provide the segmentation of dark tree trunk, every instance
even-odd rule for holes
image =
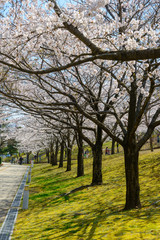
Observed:
[[[119,143],[117,141],[117,153],[119,153]]]
[[[78,161],[77,164],[77,177],[84,176],[84,168],[83,153],[83,141],[82,137],[78,134],[77,143],[78,147],[78,151],[77,160]]]
[[[39,151],[37,151],[37,164],[39,161]]]
[[[29,164],[29,157],[31,153],[32,152],[28,152],[27,155],[27,164]]]
[[[48,163],[50,163],[49,153],[49,149],[46,149],[46,155]]]
[[[98,125],[97,127],[97,137],[95,145],[92,147],[93,159],[93,172],[92,181],[92,185],[101,185],[102,183],[102,130]]]
[[[136,142],[135,126],[136,110],[136,102],[137,98],[136,93],[137,86],[136,85],[136,80],[134,79],[135,80],[131,83],[130,100],[130,104],[128,116],[128,122],[127,133],[125,137],[124,146],[123,144],[124,150],[125,165],[126,185],[126,199],[125,210],[137,208],[141,207],[140,199],[140,195],[139,174],[139,169],[138,165],[139,153]]]
[[[125,147],[124,149],[125,165],[126,183],[126,199],[125,210],[136,208],[140,208],[141,207],[140,198],[139,194],[140,194],[139,175],[138,163],[139,153],[137,149],[136,151],[135,145],[130,144],[130,145]]]
[[[84,176],[84,167],[83,152],[83,147],[78,146],[78,153],[77,158],[78,162],[77,167],[77,177]]]
[[[59,148],[58,139],[56,142],[55,156],[55,164],[57,165],[58,154]]]
[[[67,144],[66,151],[65,151],[67,154],[67,170],[65,171],[71,171],[71,160],[72,148],[70,136],[70,131],[68,131],[67,138]]]
[[[55,157],[54,149],[51,153],[51,162],[52,166],[56,166],[57,164],[56,155]]]
[[[115,141],[116,140],[112,139],[112,145],[111,150],[111,154],[115,154]]]
[[[152,135],[149,139],[150,147],[150,149],[153,153],[153,142]],[[149,126],[149,120],[148,122],[147,114],[145,114],[145,118],[147,129]]]
[[[95,145],[92,149],[93,157],[93,170],[92,181],[92,185],[101,185],[102,183],[102,146],[100,143],[99,145]]]
[[[149,140],[150,142],[150,149],[153,153],[153,140],[152,135]]]
[[[64,141],[62,141],[61,146],[60,154],[59,167],[63,167],[63,163],[64,151]]]
[[[55,162],[55,155],[53,149],[52,152],[50,154],[50,162],[52,166],[56,165]]]
[[[64,157],[66,160],[67,156],[67,148],[64,148]]]
[[[67,170],[65,171],[71,171],[71,156],[72,150],[69,146],[69,148],[67,148]]]
[[[51,142],[50,149],[50,162],[52,166],[56,166],[57,165],[57,161],[55,155],[54,148],[54,144],[55,143]]]

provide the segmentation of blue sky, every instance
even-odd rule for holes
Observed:
[[[69,2],[69,0],[58,0],[57,2],[62,6],[64,6],[66,2]]]

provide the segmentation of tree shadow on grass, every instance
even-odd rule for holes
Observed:
[[[118,211],[112,211],[111,209],[109,213],[104,212],[106,211],[105,210],[101,210],[103,206],[99,206],[99,209],[97,209],[92,212],[92,216],[88,216],[90,215],[83,213],[74,213],[73,216],[72,220],[69,221],[60,228],[59,231],[63,233],[57,237],[53,238],[56,239],[60,240],[65,239],[72,239],[72,236],[77,237],[77,240],[89,240],[94,239],[95,232],[98,226],[103,223],[106,219],[108,217],[115,214],[116,215],[120,212]],[[79,218],[80,216],[84,216],[83,218]],[[64,233],[63,234],[64,231],[68,231]],[[97,234],[100,235],[100,233]],[[94,216],[93,214],[94,211]]]
[[[48,178],[48,180],[46,177],[46,183],[44,184],[43,185],[44,188],[48,187],[48,184],[52,185],[56,185],[56,184],[60,185],[67,182],[71,180],[73,180],[73,178],[71,177],[69,177],[65,179],[60,179],[56,178],[52,179]]]
[[[155,230],[150,229],[150,225],[147,229],[146,225],[150,223],[154,217],[158,215],[157,209],[154,208],[130,210],[124,211],[122,205],[117,206],[120,208],[109,208],[101,203],[98,207],[89,213],[78,212],[74,212],[72,219],[68,219],[67,223],[66,223],[58,229],[62,234],[54,238],[59,240],[76,238],[78,240],[84,240],[100,239],[106,235],[107,235],[109,230],[107,228],[111,228],[110,231],[114,229],[116,237],[121,236],[125,234],[132,234],[132,231],[134,231],[134,225],[132,230],[132,224],[133,224],[132,220],[135,220],[138,227],[136,229],[137,234],[140,234],[142,230],[142,234],[150,234],[151,230],[154,232]],[[104,224],[106,226],[106,233],[105,230],[101,233],[95,230]],[[64,214],[62,217],[64,218],[68,216]],[[128,227],[128,221],[131,221],[131,223]],[[116,223],[118,224],[118,228],[116,228]],[[120,221],[123,223],[119,226]],[[141,220],[138,223],[137,220]]]

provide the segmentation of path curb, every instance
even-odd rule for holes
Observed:
[[[10,240],[13,232],[14,226],[18,213],[18,212],[20,205],[23,193],[27,178],[29,170],[30,167],[27,167],[27,169],[22,181],[21,182],[20,186],[17,192],[11,205],[11,207],[8,211],[7,215],[4,221],[0,230],[0,240]]]

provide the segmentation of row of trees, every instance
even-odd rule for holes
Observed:
[[[62,136],[67,133],[68,160],[71,155],[70,151],[73,141],[74,134],[79,148],[78,161],[83,175],[82,141],[86,141],[91,146],[93,154],[93,173],[92,184],[102,184],[102,144],[109,137],[120,144],[124,150],[126,181],[126,202],[125,209],[140,207],[140,192],[138,166],[139,152],[141,148],[150,137],[155,128],[160,125],[160,101],[159,90],[160,86],[159,73],[159,28],[160,4],[156,1],[135,0],[129,1],[111,0],[106,3],[100,0],[88,1],[76,1],[76,4],[69,4],[67,8],[60,9],[55,0],[47,1],[46,6],[40,1],[27,1],[23,2],[17,1],[15,7],[10,8],[0,20],[2,25],[1,34],[1,50],[0,55],[1,71],[1,88],[0,93],[10,103],[44,122],[55,133]],[[9,8],[8,4],[3,6]],[[147,129],[145,124],[147,119]]]
[[[10,117],[10,113],[5,105],[4,101],[1,98],[0,115],[0,155],[8,155],[8,153],[11,157],[14,153],[15,155],[18,151],[18,144],[13,136],[13,139],[12,137],[9,133],[12,128],[12,126],[9,119]],[[2,103],[3,101],[3,105]]]

